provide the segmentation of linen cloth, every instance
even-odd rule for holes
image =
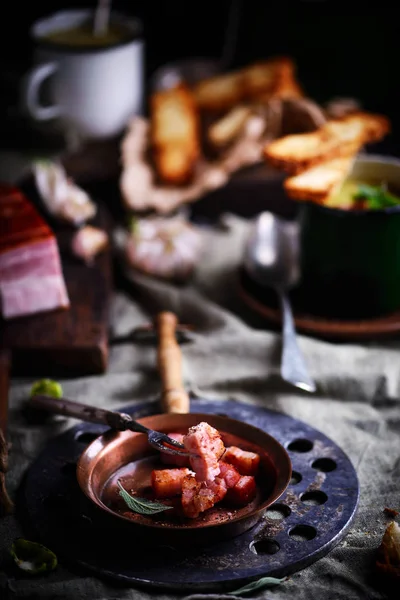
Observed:
[[[146,322],[159,310],[173,310],[181,322],[194,324],[193,342],[183,346],[185,382],[197,387],[207,396],[221,399],[230,397],[243,402],[264,406],[303,420],[332,438],[348,455],[357,471],[361,488],[361,497],[356,519],[344,540],[325,557],[274,588],[255,592],[250,597],[280,600],[382,599],[388,596],[376,583],[372,568],[383,533],[390,519],[383,512],[384,507],[399,508],[400,500],[400,361],[399,341],[357,344],[334,344],[299,336],[299,342],[318,387],[316,395],[307,395],[285,384],[279,377],[281,342],[279,333],[265,330],[238,299],[235,286],[236,271],[241,260],[248,223],[228,214],[224,227],[203,231],[206,238],[205,253],[190,284],[181,288],[143,276],[131,274],[127,287],[115,292],[110,317],[113,335],[121,335]],[[167,600],[180,596],[158,591],[121,587],[88,575],[77,574],[59,565],[56,571],[42,577],[24,578],[4,570],[11,542],[22,533],[13,515],[0,520],[0,599],[83,600],[148,599]],[[111,347],[109,368],[105,375],[62,380],[64,394],[68,397],[114,409],[132,402],[153,398],[159,390],[159,381],[155,367],[155,348],[131,343]],[[24,472],[50,438],[76,423],[72,418],[41,425],[27,425],[22,416],[21,408],[30,390],[32,378],[11,381],[9,421],[9,435],[12,446],[7,484],[10,492],[14,494]],[[192,598],[234,598],[228,595],[195,594]]]

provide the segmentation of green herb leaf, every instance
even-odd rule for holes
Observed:
[[[354,198],[360,200],[365,200],[368,208],[371,209],[380,209],[398,205],[400,205],[400,198],[397,197],[389,192],[384,182],[381,186],[373,186],[365,184],[360,184]]]
[[[127,505],[132,511],[140,514],[149,515],[159,513],[173,508],[171,506],[167,506],[161,503],[151,501],[151,500],[131,496],[123,487],[119,480],[117,482],[120,489],[119,494],[123,499]]]
[[[37,381],[32,385],[30,395],[31,397],[37,395],[44,395],[51,396],[55,398],[60,398],[63,396],[63,392],[61,384],[53,380],[47,379],[43,379],[38,381]]]
[[[54,570],[57,565],[57,557],[53,552],[44,546],[38,543],[29,541],[22,538],[18,538],[13,543],[10,550],[10,553],[17,567],[25,572],[33,574],[38,574]]]
[[[274,587],[278,585],[286,580],[286,578],[280,579],[272,577],[265,577],[250,583],[234,591],[227,593],[230,595],[236,596],[241,595],[263,589]]]

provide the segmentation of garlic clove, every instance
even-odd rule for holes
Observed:
[[[148,274],[166,279],[185,279],[192,273],[199,258],[202,248],[202,237],[197,229],[180,215],[173,217],[159,217],[136,220],[125,247],[126,257],[129,265]]]
[[[94,259],[99,253],[105,249],[108,244],[108,236],[106,232],[100,229],[88,225],[78,230],[72,238],[71,248],[74,255],[82,259],[88,264],[93,263]]]
[[[53,216],[69,222],[76,226],[83,224],[96,215],[97,208],[86,192],[75,184],[72,179],[68,177],[62,165],[56,162],[48,161],[37,161],[33,167],[35,182],[39,193],[47,209]]]

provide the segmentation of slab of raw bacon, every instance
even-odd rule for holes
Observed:
[[[70,304],[63,275],[58,247],[54,234],[33,206],[16,187],[0,183],[0,292],[2,313],[5,320],[61,308],[68,308]]]

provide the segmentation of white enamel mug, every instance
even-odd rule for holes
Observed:
[[[143,108],[144,80],[144,42],[142,38],[142,26],[140,21],[125,17],[117,13],[113,13],[113,21],[121,23],[130,34],[127,39],[116,44],[105,46],[101,48],[63,45],[44,37],[56,31],[75,28],[94,16],[91,10],[65,10],[36,21],[31,28],[31,35],[35,43],[34,66],[24,79],[22,89],[22,104],[26,112],[36,121],[60,120],[63,126],[83,138],[109,138],[121,133],[132,116],[141,113]],[[43,90],[47,91],[49,105],[43,105],[41,99]]]

